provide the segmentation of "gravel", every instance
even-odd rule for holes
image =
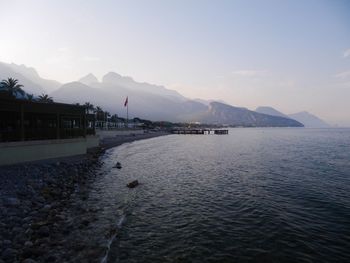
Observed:
[[[75,262],[74,257],[76,252],[73,245],[67,239],[67,235],[75,229],[80,229],[86,227],[91,223],[85,218],[74,218],[69,214],[71,201],[71,196],[81,195],[87,196],[88,192],[85,186],[92,182],[98,174],[94,171],[101,166],[99,159],[99,153],[94,153],[83,159],[74,160],[67,162],[43,163],[37,163],[0,167],[0,263],[15,262],[29,263],[42,262]],[[104,251],[100,251],[100,255],[96,255],[95,261],[90,262],[99,262],[98,258],[103,256]],[[92,253],[89,249],[86,253]]]

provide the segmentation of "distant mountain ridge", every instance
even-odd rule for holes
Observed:
[[[44,88],[40,85],[34,82],[17,71],[13,70],[13,68],[8,64],[4,63],[0,63],[0,79],[2,80],[7,78],[10,77],[17,79],[18,79],[19,83],[23,85],[25,87],[25,91],[28,93],[32,93],[37,95],[42,93],[44,92]]]
[[[176,91],[168,89],[162,86],[141,82],[137,82],[133,78],[124,76],[114,72],[110,72],[104,75],[100,81],[91,73],[74,82],[66,83],[62,85],[57,81],[42,79],[34,68],[27,67],[23,65],[0,63],[0,78],[3,79],[10,77],[17,78],[21,84],[23,84],[26,92],[36,95],[43,93],[48,93],[56,102],[75,103],[82,103],[89,102],[106,110],[113,114],[116,113],[120,116],[126,116],[126,110],[124,106],[125,97],[129,96],[129,116],[161,121],[184,122],[199,122],[211,124],[225,124],[235,126],[242,126],[265,127],[269,126],[280,127],[303,127],[300,122],[287,118],[258,113],[241,107],[235,107],[227,104],[222,101],[202,100],[200,99],[192,100],[185,97]]]
[[[303,125],[297,121],[287,118],[277,116],[273,116],[249,110],[244,108],[231,106],[229,105],[217,102],[212,102],[207,112],[202,116],[200,118],[203,122],[223,124],[238,126],[266,127],[303,127]]]
[[[107,81],[100,83],[95,83],[91,86],[78,82],[66,83],[59,89],[50,94],[56,101],[73,103],[77,101],[81,103],[88,101],[96,105],[98,105],[111,112],[116,112],[121,116],[125,115],[124,101],[127,96],[129,97],[129,116],[137,116],[145,119],[156,120],[183,121],[182,117],[207,107],[206,106],[187,99],[171,91],[166,91],[158,93],[153,90],[149,93],[147,89],[152,89],[152,85],[148,84],[144,85],[148,88],[144,90],[141,89],[142,83],[129,83],[135,85],[133,88],[129,88],[124,81],[121,85],[115,81]]]
[[[86,85],[91,85],[95,83],[98,83],[99,82],[96,76],[91,73],[89,73],[89,74],[85,76],[78,80],[78,82],[82,83]]]
[[[0,78],[3,79],[11,77],[18,79],[21,84],[26,88],[27,93],[31,94],[38,95],[42,93],[50,92],[54,90],[59,88],[62,84],[54,80],[42,79],[34,68],[23,65],[19,65],[12,63],[6,63],[0,62]]]
[[[146,91],[150,93],[162,96],[165,96],[171,99],[183,101],[189,100],[186,98],[176,91],[168,89],[162,86],[151,84],[144,82],[138,82],[134,80],[130,77],[125,76],[121,76],[120,74],[114,72],[110,72],[103,76],[101,84],[105,87],[110,87],[117,86],[137,91]]]
[[[256,112],[277,116],[288,118],[296,120],[301,123],[306,127],[311,128],[325,128],[330,127],[330,125],[316,116],[309,113],[305,111],[287,115],[271,107],[265,106],[261,106],[256,109]]]
[[[154,120],[167,120],[175,122],[199,122],[211,124],[224,124],[236,126],[274,126],[283,127],[287,126],[300,127],[303,125],[294,120],[257,113],[246,109],[230,106],[223,103],[215,102],[202,103],[197,100],[191,100],[187,99],[175,91],[169,90],[163,87],[146,83],[140,83],[135,81],[129,77],[125,77],[113,72],[109,72],[102,78],[102,82],[95,82],[89,86],[78,82],[67,83],[58,90],[51,94],[55,99],[66,101],[68,97],[73,103],[78,97],[82,101],[89,101],[97,105],[103,105],[109,111],[117,110],[116,105],[119,105],[118,111],[121,112],[125,111],[122,106],[126,96],[128,96],[130,105],[129,110],[138,117]],[[91,76],[83,78],[84,82],[88,79],[93,79]]]
[[[330,125],[321,119],[316,116],[305,111],[301,112],[295,113],[294,114],[290,114],[289,117],[294,119],[304,124],[305,127],[312,128],[326,128],[331,127]]]

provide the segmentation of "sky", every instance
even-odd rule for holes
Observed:
[[[35,68],[42,77],[57,80],[63,83],[76,80],[89,73],[94,73],[99,79],[110,70],[132,77],[138,81],[162,85],[175,90],[190,98],[219,99],[236,106],[246,107],[253,110],[258,106],[271,106],[285,113],[293,113],[305,110],[317,115],[334,125],[350,127],[350,1],[334,0],[235,0],[127,0],[123,1],[91,0],[0,0],[0,61],[9,63],[24,64]]]

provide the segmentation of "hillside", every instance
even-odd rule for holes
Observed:
[[[294,119],[304,124],[305,127],[312,128],[325,128],[330,127],[330,125],[318,117],[314,115],[309,113],[309,112],[304,111],[298,113],[290,114],[289,117]]]
[[[163,93],[159,94],[155,92],[149,92],[145,89],[131,89],[127,87],[111,83],[97,83],[92,87],[79,82],[73,82],[63,85],[62,87],[50,94],[56,101],[72,103],[84,103],[88,101],[96,106],[100,106],[111,113],[116,113],[121,116],[126,116],[126,110],[123,103],[128,95],[129,107],[129,116],[137,116],[141,118],[153,120],[185,121],[184,120],[183,116],[208,108],[206,106],[190,100],[180,98],[179,100],[172,94],[168,95]],[[152,85],[146,84],[150,87]]]
[[[3,79],[11,77],[19,80],[19,81],[25,88],[27,93],[31,94],[32,93],[36,95],[49,92],[58,89],[62,84],[54,80],[50,80],[40,77],[36,70],[34,68],[23,65],[19,65],[12,63],[6,63],[0,62],[0,79]]]
[[[305,111],[287,115],[271,107],[267,107],[266,106],[262,107],[257,107],[256,112],[267,114],[274,116],[278,116],[293,119],[301,123],[306,127],[313,128],[322,128],[329,127],[331,126],[318,117],[312,114]]]
[[[208,123],[213,123],[224,124],[236,126],[242,126],[265,127],[303,127],[302,124],[294,120],[282,117],[269,115],[255,112],[247,109],[236,107],[221,103],[217,102],[212,102],[209,107],[208,111],[204,113],[200,117],[200,121]]]
[[[255,109],[256,112],[270,115],[275,116],[283,117],[285,118],[289,118],[289,116],[277,110],[272,107],[266,106],[261,106]]]
[[[0,63],[0,80],[6,79],[10,77],[17,79],[18,79],[19,83],[23,85],[25,87],[25,91],[30,94],[32,93],[33,94],[38,95],[44,92],[45,91],[43,87],[24,76],[20,73],[12,69],[13,68],[9,66],[9,64],[4,63]]]

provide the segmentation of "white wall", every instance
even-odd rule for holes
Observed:
[[[90,136],[85,138],[54,140],[32,141],[14,142],[4,143],[0,143],[0,165],[7,165],[26,162],[42,160],[54,158],[66,157],[86,154],[88,148],[97,147],[99,142],[98,137],[94,136]]]

